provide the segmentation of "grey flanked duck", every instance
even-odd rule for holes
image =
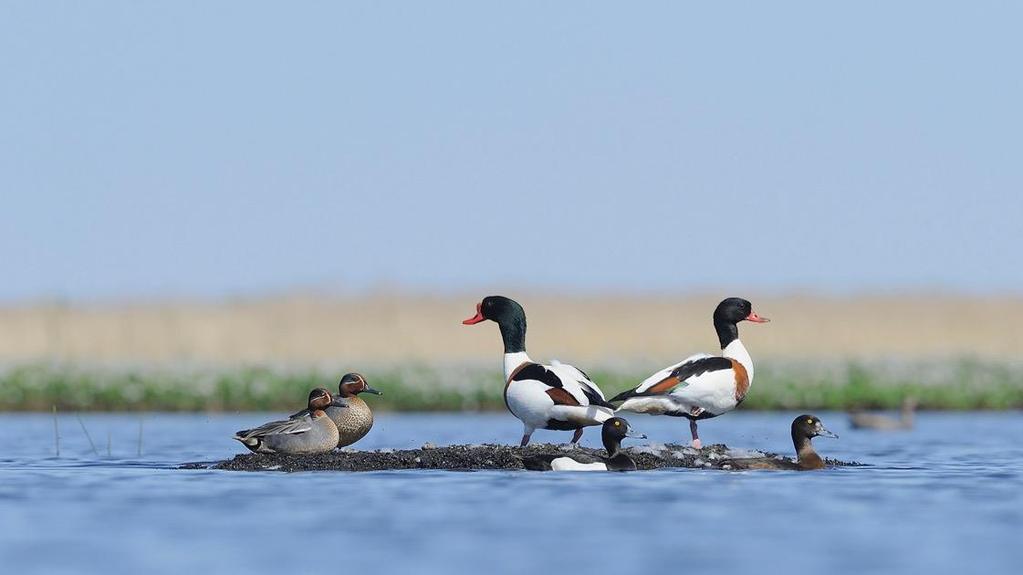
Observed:
[[[583,454],[547,455],[532,456],[523,458],[523,464],[526,469],[538,471],[632,471],[637,469],[636,463],[630,456],[621,450],[621,441],[626,437],[646,439],[646,435],[633,431],[626,419],[615,417],[605,421],[602,426],[602,439],[604,447],[608,455],[604,457],[590,457]]]
[[[357,395],[364,393],[368,393],[382,396],[381,392],[369,386],[363,376],[357,373],[348,373],[339,381],[338,394],[333,404],[325,409],[326,414],[335,425],[339,434],[337,447],[344,447],[353,444],[365,436],[372,428],[374,420],[372,412],[368,404]],[[291,418],[299,418],[308,415],[309,409],[294,414]]]
[[[917,406],[917,402],[915,398],[910,397],[903,400],[900,418],[898,419],[882,415],[866,413],[856,411],[849,414],[850,422],[850,426],[855,429],[867,429],[887,431],[907,430],[912,428],[914,424],[914,413]]]
[[[239,441],[250,450],[257,453],[310,454],[329,452],[337,446],[339,435],[337,427],[324,411],[336,403],[327,389],[317,388],[309,393],[307,413],[303,416],[268,423],[256,428],[238,431],[233,438]]]
[[[734,459],[722,462],[722,468],[738,470],[754,469],[787,470],[799,471],[824,469],[826,465],[824,461],[815,451],[812,446],[811,439],[818,436],[837,438],[838,436],[825,428],[819,418],[812,415],[806,414],[795,418],[791,426],[791,434],[797,457],[796,461],[766,457]]]

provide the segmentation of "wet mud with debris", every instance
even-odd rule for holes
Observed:
[[[523,458],[540,455],[577,453],[595,457],[607,455],[604,450],[579,447],[573,449],[563,445],[539,444],[523,447],[487,444],[483,445],[457,445],[438,447],[427,444],[418,449],[362,451],[347,449],[311,455],[257,454],[240,454],[231,459],[217,462],[195,462],[182,465],[181,469],[210,469],[240,471],[279,471],[283,472],[326,471],[442,470],[459,471],[494,470],[523,470]],[[715,469],[730,470],[729,460],[752,457],[777,458],[777,454],[730,449],[722,444],[711,445],[698,450],[682,445],[666,445],[633,447],[624,449],[633,459],[639,470],[670,468]],[[862,464],[825,459],[828,466],[854,466]]]

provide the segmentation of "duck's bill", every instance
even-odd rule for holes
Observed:
[[[647,436],[644,434],[630,429],[626,434],[626,437],[634,438],[639,439],[647,439]]]
[[[473,317],[463,320],[462,325],[472,325],[484,321],[484,319],[481,308],[483,304],[478,303],[476,307],[477,311]]]
[[[822,426],[816,430],[819,437],[820,436],[836,439],[840,437]]]
[[[364,392],[376,395],[383,395],[382,392],[371,387],[367,386],[366,386],[364,390],[363,389]]]
[[[748,321],[755,323],[764,323],[771,322],[769,318],[759,316],[756,312],[751,312],[745,319]]]

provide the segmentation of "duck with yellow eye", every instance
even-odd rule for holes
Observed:
[[[537,471],[633,471],[637,469],[635,461],[627,454],[621,450],[621,441],[626,437],[646,439],[646,435],[633,431],[626,419],[615,417],[605,421],[602,425],[602,442],[609,456],[605,457],[598,456],[590,457],[583,454],[559,455],[548,454],[523,458],[523,464],[526,469]]]
[[[795,461],[766,457],[734,459],[722,462],[722,469],[744,470],[753,469],[789,470],[797,471],[816,470],[827,468],[825,462],[815,451],[810,440],[818,436],[838,439],[838,436],[825,428],[818,417],[807,414],[796,417],[791,426],[791,434],[797,457]]]

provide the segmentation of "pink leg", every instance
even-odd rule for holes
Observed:
[[[692,447],[696,449],[701,449],[702,443],[698,436],[697,425],[697,421],[694,419],[690,421],[690,429],[692,437]]]
[[[576,447],[581,438],[583,434],[584,428],[580,428],[575,431],[572,439],[570,443],[571,447]]]

